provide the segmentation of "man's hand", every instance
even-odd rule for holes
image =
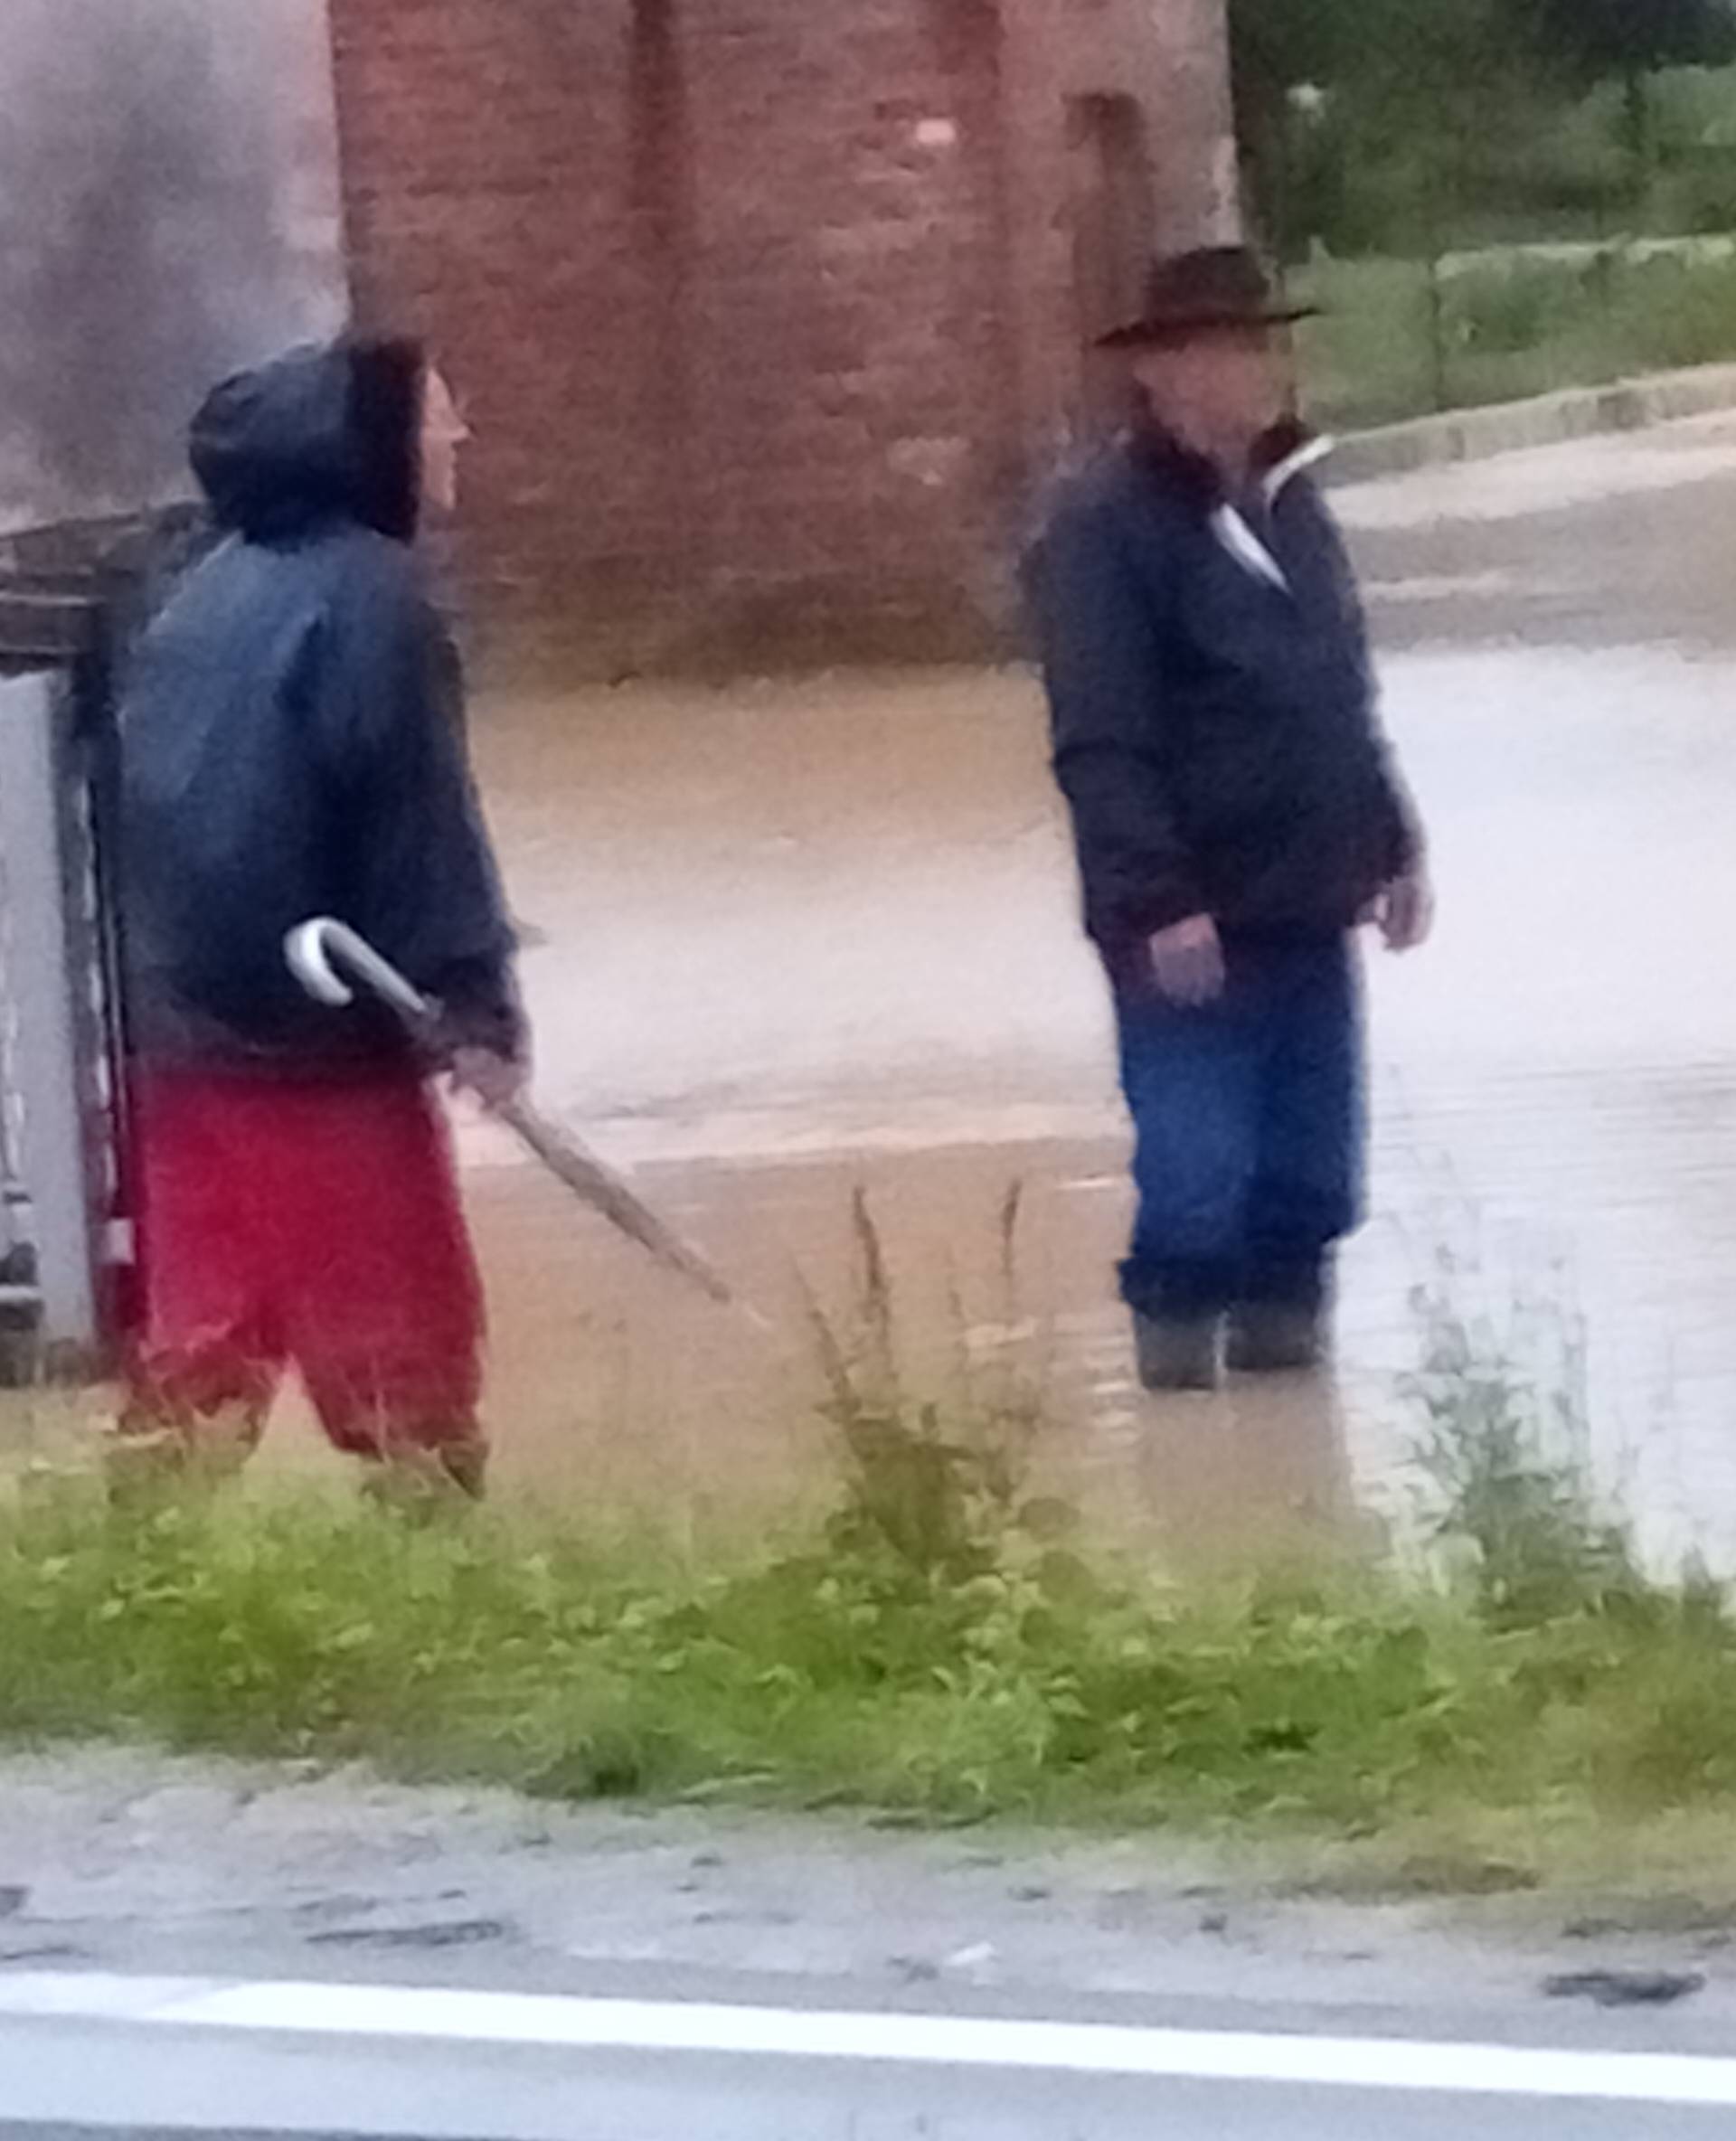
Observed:
[[[522,1058],[505,1055],[491,1050],[469,1047],[458,1050],[451,1059],[450,1074],[456,1086],[476,1096],[491,1111],[500,1111],[523,1098],[529,1081],[529,1066]]]
[[[1432,884],[1426,871],[1418,867],[1387,887],[1375,902],[1373,918],[1391,952],[1405,953],[1422,948],[1432,933],[1437,906]]]
[[[1210,915],[1200,914],[1156,933],[1149,940],[1152,971],[1158,990],[1168,1001],[1181,1007],[1200,1008],[1217,1001],[1222,992],[1226,976],[1222,949],[1215,922]]]

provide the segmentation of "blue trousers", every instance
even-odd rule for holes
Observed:
[[[1221,1000],[1200,1010],[1173,1006],[1147,986],[1117,985],[1123,1085],[1136,1130],[1135,1176],[1139,1205],[1132,1249],[1122,1272],[1125,1299],[1143,1316],[1193,1317],[1253,1304],[1316,1308],[1323,1303],[1332,1246],[1362,1220],[1366,1130],[1360,972],[1354,944],[1344,941],[1226,947],[1227,984]]]

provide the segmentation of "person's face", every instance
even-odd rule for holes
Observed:
[[[472,435],[446,378],[438,369],[430,368],[425,385],[420,440],[421,481],[424,504],[439,513],[449,514],[458,509],[458,496],[459,452]]]
[[[1264,433],[1288,416],[1294,405],[1294,370],[1288,336],[1278,330],[1257,326],[1216,329],[1135,353],[1134,373],[1156,418],[1187,446],[1217,457],[1244,454]]]

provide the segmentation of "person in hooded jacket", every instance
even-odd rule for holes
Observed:
[[[1062,487],[1026,563],[1052,716],[1055,770],[1073,816],[1089,930],[1106,964],[1118,1018],[1123,1082],[1135,1128],[1138,1219],[1122,1276],[1144,1382],[1154,1391],[1211,1389],[1224,1363],[1253,1373],[1314,1369],[1328,1348],[1334,1247],[1361,1218],[1364,1139],[1363,1040],[1355,927],[1373,920],[1398,951],[1424,941],[1433,912],[1422,835],[1382,733],[1363,612],[1342,540],[1309,472],[1326,449],[1290,419],[1295,387],[1286,330],[1299,313],[1278,300],[1256,254],[1233,246],[1180,254],[1155,264],[1142,316],[1105,338],[1127,362],[1136,414],[1127,437]]]
[[[114,1460],[118,1481],[197,1466],[226,1469],[253,1448],[285,1372],[297,1371],[331,1441],[390,1482],[417,1479],[479,1495],[487,1456],[479,1417],[484,1335],[480,1287],[433,1077],[446,1070],[491,1101],[510,1098],[525,1078],[526,1036],[514,979],[514,941],[466,758],[459,659],[429,597],[413,543],[424,509],[452,510],[465,429],[445,381],[413,344],[350,339],[292,354],[220,385],[193,422],[191,458],[222,539],[178,587],[143,638],[125,684],[120,719],[120,872],[138,1240],[138,1293]],[[286,934],[317,915],[347,921],[442,1007],[444,1046],[434,1059],[377,1004],[335,1010],[312,1001],[287,968]]]

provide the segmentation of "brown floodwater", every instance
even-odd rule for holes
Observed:
[[[1419,1287],[1583,1420],[1595,1465],[1660,1550],[1736,1561],[1736,646],[1715,600],[1736,515],[1736,433],[1684,426],[1691,439],[1589,448],[1348,495],[1388,638],[1391,722],[1432,827],[1443,906],[1439,942],[1414,962],[1370,959],[1375,1158],[1372,1223],[1345,1259],[1342,1375],[1331,1393],[1280,1388],[1157,1405],[1137,1394],[1112,1277],[1128,1219],[1102,986],[1076,930],[1071,860],[1046,775],[1040,702],[1020,673],[836,677],[714,691],[645,687],[485,704],[476,721],[481,769],[530,945],[524,972],[539,1036],[539,1093],[707,1247],[774,1325],[769,1339],[690,1297],[485,1130],[465,1129],[466,1174],[494,1304],[493,1419],[505,1488],[697,1526],[757,1524],[824,1497],[836,1473],[807,1299],[842,1315],[854,1296],[852,1197],[864,1190],[884,1240],[909,1387],[944,1399],[1009,1353],[1046,1397],[1040,1478],[1117,1533],[1207,1542],[1296,1528],[1342,1538],[1410,1505],[1419,1412],[1407,1387],[1429,1338]],[[292,1405],[267,1467],[324,1463]],[[1022,1184],[1014,1296],[1006,1283],[1000,1214]]]

